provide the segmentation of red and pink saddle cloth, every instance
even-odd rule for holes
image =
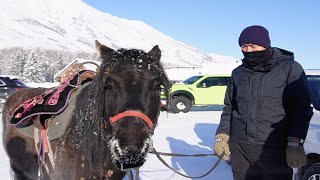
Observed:
[[[71,77],[64,81],[57,87],[52,88],[45,91],[46,92],[26,101],[17,107],[14,112],[11,119],[11,124],[15,124],[17,128],[22,128],[27,127],[31,125],[35,125],[38,129],[46,128],[45,124],[47,119],[51,118],[52,116],[57,115],[64,111],[68,104],[68,101],[72,95],[77,89],[78,86],[88,82],[92,81],[96,75],[96,73],[92,71],[87,70],[83,70]],[[39,128],[39,124],[41,125]]]

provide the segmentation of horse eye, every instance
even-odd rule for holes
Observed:
[[[114,84],[110,82],[109,82],[105,84],[105,90],[112,90],[114,88]]]
[[[156,83],[154,86],[154,89],[158,91],[162,90],[161,89],[161,84],[160,83]]]

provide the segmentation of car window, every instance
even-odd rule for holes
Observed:
[[[312,97],[312,103],[314,108],[318,110],[320,110],[320,76],[307,76],[309,87],[310,93]]]
[[[200,82],[198,86],[200,87],[204,87],[219,86],[227,86],[230,80],[230,77],[209,77],[205,79]]]
[[[219,77],[219,85],[222,86],[227,86],[228,85],[230,81],[230,77]]]
[[[183,81],[183,83],[188,84],[192,84],[204,76],[193,76]]]
[[[199,83],[199,87],[208,87],[215,86],[219,86],[219,78],[217,77],[209,77],[203,80]]]
[[[17,86],[26,86],[26,84],[20,80],[19,79],[15,79],[13,80]]]
[[[0,86],[4,86],[5,84],[0,78]]]

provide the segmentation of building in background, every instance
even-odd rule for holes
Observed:
[[[67,79],[71,76],[75,75],[78,71],[84,70],[88,70],[97,71],[97,68],[99,68],[95,65],[93,64],[96,64],[100,66],[101,62],[101,61],[96,60],[92,60],[84,59],[77,58],[71,62],[65,67],[57,73],[54,77],[55,81],[62,82]]]

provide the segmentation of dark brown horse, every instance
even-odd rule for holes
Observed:
[[[156,126],[159,114],[160,98],[160,91],[162,85],[167,90],[171,86],[160,62],[161,52],[157,45],[147,53],[136,49],[121,49],[116,51],[96,41],[96,47],[102,60],[101,66],[96,78],[80,92],[76,100],[76,107],[73,113],[72,118],[65,134],[60,138],[50,142],[52,148],[53,162],[49,162],[47,157],[46,164],[54,164],[54,168],[49,166],[49,172],[45,171],[42,179],[80,179],[84,180],[99,179],[122,179],[125,175],[124,169],[140,167],[145,161],[146,156],[150,150],[152,143],[151,137]],[[37,179],[39,167],[37,154],[34,140],[20,133],[15,126],[9,123],[14,109],[24,101],[42,93],[46,89],[28,89],[16,93],[7,100],[3,112],[3,140],[5,149],[10,159],[11,170],[15,179]]]

